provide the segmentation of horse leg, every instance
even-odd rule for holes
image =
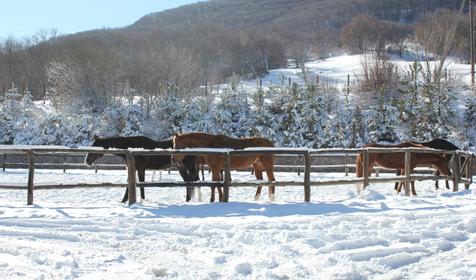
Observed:
[[[212,169],[212,181],[216,181],[215,182],[220,180],[220,170],[216,169]],[[218,187],[211,187],[211,193],[210,202],[214,202],[215,200],[215,189]]]
[[[190,202],[190,201],[192,198],[194,194],[194,187],[186,187],[186,202]]]
[[[270,184],[268,188],[269,192],[269,200],[271,201],[275,201],[275,187],[274,183],[275,179],[274,174],[274,156],[262,156],[261,158],[260,156],[260,161],[266,173]]]
[[[257,164],[253,164],[253,166],[254,174],[257,180],[263,180],[262,170],[261,170]],[[259,185],[257,188],[254,199],[255,201],[259,200],[259,197],[262,189],[262,185]]]
[[[356,177],[360,178],[363,177],[363,161],[362,156],[363,158],[363,154],[358,154],[356,160],[356,166],[355,170],[356,174]],[[356,183],[356,185],[355,185],[357,193],[359,194],[361,193],[363,188],[363,184],[361,183]]]
[[[438,171],[440,175],[441,173],[447,176],[451,176],[452,174],[451,170],[449,169],[448,162],[444,161],[440,162],[438,162],[434,164],[437,169],[437,173]],[[446,187],[448,190],[449,188],[449,184],[448,180],[445,181]]]
[[[439,188],[439,181],[437,180],[435,180],[435,189],[438,190]],[[437,176],[441,175],[440,174],[438,170],[437,170],[432,174]]]
[[[397,191],[396,189],[398,195],[401,191],[404,183],[404,182],[401,181],[395,184],[397,184]]]
[[[217,187],[217,189],[219,197],[219,202],[223,202],[224,200],[224,196],[223,191],[221,187]],[[222,168],[219,172],[220,176],[219,174],[219,179],[220,181],[224,181],[224,171]]]
[[[395,182],[394,190],[398,192],[399,192],[400,183],[399,182]],[[401,171],[400,169],[397,169],[396,174],[396,176],[400,176],[402,172]]]
[[[412,194],[413,196],[417,196],[417,194],[415,188],[415,183],[416,182],[412,181],[409,183],[411,184],[411,188]]]
[[[205,181],[204,174],[204,164],[202,164],[198,163],[198,160],[197,163],[199,169],[200,169],[202,177],[202,181]],[[201,202],[202,200],[202,196],[201,187],[195,187],[197,188],[198,196],[198,201]]]
[[[144,182],[145,180],[145,169],[139,169],[137,170],[138,174],[139,182]],[[140,189],[141,199],[144,200],[145,198],[145,196],[144,187],[140,187]]]
[[[202,194],[201,187],[197,187],[198,193],[198,201],[201,202],[202,200]]]
[[[125,193],[121,202],[124,203],[128,200],[128,188],[126,187]]]

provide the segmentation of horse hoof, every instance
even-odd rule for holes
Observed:
[[[259,199],[259,195],[258,195],[254,197],[254,201],[258,201]]]
[[[271,194],[269,197],[270,201],[275,201],[275,194]]]

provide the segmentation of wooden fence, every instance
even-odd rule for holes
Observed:
[[[304,171],[303,181],[274,181],[270,183],[275,186],[304,186],[304,201],[309,202],[311,198],[311,186],[354,184],[360,183],[365,187],[374,182],[406,182],[405,194],[409,195],[410,191],[408,186],[411,181],[436,180],[453,180],[453,191],[457,191],[459,183],[464,183],[467,189],[472,181],[474,155],[463,151],[445,151],[432,149],[412,148],[378,148],[356,149],[319,149],[293,148],[250,148],[242,150],[201,148],[178,150],[154,150],[132,149],[127,150],[94,148],[74,148],[43,146],[0,146],[0,153],[7,154],[21,154],[27,156],[29,173],[27,185],[27,205],[33,204],[33,191],[41,189],[60,189],[98,187],[127,187],[129,192],[129,205],[137,202],[136,187],[184,187],[207,186],[219,186],[224,188],[224,201],[228,203],[230,186],[236,187],[245,186],[259,186],[267,183],[254,181],[240,182],[231,180],[231,172],[229,164],[231,157],[253,154],[265,154],[297,156],[303,159]],[[85,154],[89,152],[122,155],[126,157],[128,180],[127,184],[98,183],[92,184],[85,183],[77,184],[62,184],[50,185],[42,184],[34,185],[35,165],[35,156],[49,154]],[[223,180],[218,182],[210,181],[188,182],[136,182],[135,156],[140,155],[178,155],[176,154],[201,156],[214,155],[224,156],[225,164]],[[369,153],[405,153],[405,176],[371,177],[366,167],[362,178],[345,178],[321,180],[311,180],[311,173],[312,169],[311,158],[340,154],[345,156],[346,161],[343,167],[347,170],[355,165],[348,163],[348,157],[364,153],[364,166],[368,165]],[[454,176],[417,175],[409,173],[411,153],[416,153],[453,154],[455,159],[452,168]],[[25,186],[10,186],[0,185],[0,189],[25,189]]]

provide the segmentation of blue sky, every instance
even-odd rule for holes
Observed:
[[[56,28],[60,34],[68,34],[91,29],[122,27],[131,24],[143,16],[150,13],[172,8],[191,3],[200,2],[197,0],[0,0],[1,13],[0,18],[0,38],[4,39],[10,36],[20,38],[33,35],[41,29],[49,29]]]

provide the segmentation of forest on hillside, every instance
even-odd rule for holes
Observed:
[[[240,137],[258,135],[272,138],[278,146],[355,147],[367,142],[393,142],[411,139],[424,140],[436,137],[445,137],[466,145],[475,145],[476,102],[471,90],[452,77],[442,73],[447,58],[467,63],[469,56],[469,18],[460,1],[393,1],[389,0],[289,1],[250,1],[215,0],[191,5],[144,17],[131,26],[121,29],[91,31],[61,37],[53,31],[42,31],[27,40],[8,39],[0,45],[0,110],[1,144],[62,144],[73,146],[89,144],[93,133],[105,136],[142,134],[156,138],[166,138],[176,131],[204,131]],[[362,62],[362,76],[352,90],[352,96],[330,85],[316,84],[307,77],[306,62],[344,52],[366,54],[373,58]],[[305,84],[241,89],[235,85],[237,80],[262,77],[271,69],[285,66],[298,68]],[[389,58],[393,56],[405,56],[415,44],[420,46],[421,52],[412,56],[413,64],[409,69],[398,69]],[[219,91],[216,96],[211,96],[200,86],[221,83],[229,84],[230,88]],[[311,19],[307,12],[318,8],[325,16]],[[259,11],[259,22],[254,21],[253,11]],[[333,15],[339,19],[329,20],[325,17]],[[46,104],[41,106],[36,100],[44,100]],[[438,62],[430,68],[429,60]]]
[[[426,44],[430,51],[440,51],[439,33],[430,34],[435,38],[429,38],[425,31],[433,24],[429,18],[437,18],[441,27],[457,21],[458,26],[453,54],[466,61],[469,57],[467,13],[458,14],[461,1],[451,0],[413,1],[377,0],[362,0],[316,1],[304,0],[282,1],[214,0],[186,6],[155,14],[148,15],[127,28],[106,30],[95,30],[61,37],[53,30],[43,30],[31,38],[21,39],[10,38],[0,43],[0,89],[4,92],[13,85],[23,91],[28,90],[34,99],[41,99],[48,95],[69,95],[88,100],[99,110],[116,97],[131,89],[140,95],[162,95],[172,89],[186,95],[199,85],[223,83],[235,74],[245,78],[264,76],[270,69],[285,67],[289,61],[296,67],[301,67],[310,59],[325,58],[332,54],[343,52],[362,53],[369,51],[381,53],[388,44],[397,45],[401,52],[405,50],[408,40]]]

